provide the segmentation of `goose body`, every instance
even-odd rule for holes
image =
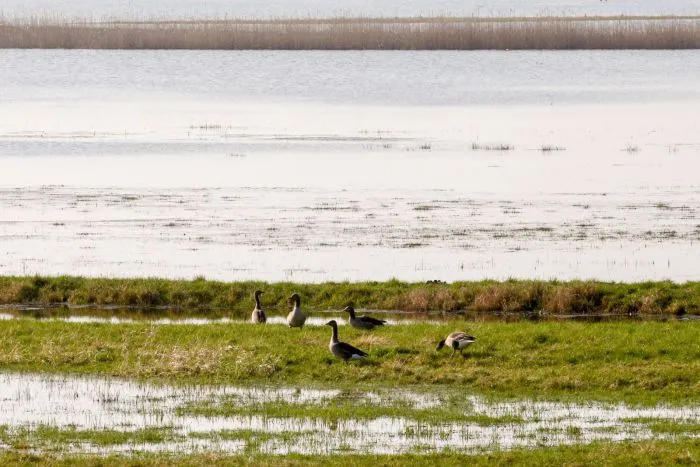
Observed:
[[[255,307],[252,312],[251,317],[251,321],[254,323],[258,323],[262,324],[266,322],[266,316],[260,304],[260,296],[265,292],[258,290],[254,292]]]
[[[454,354],[456,350],[462,351],[462,349],[468,346],[476,341],[476,338],[463,332],[457,331],[450,334],[443,340],[438,343],[437,350],[440,350],[443,346],[447,346],[452,348]]]
[[[300,296],[295,293],[289,299],[294,301],[294,305],[293,309],[287,316],[287,322],[290,327],[295,327],[302,328],[306,320],[306,315],[301,311],[300,306]]]
[[[337,322],[334,319],[325,324],[332,327],[332,334],[329,346],[329,350],[333,355],[346,361],[352,359],[362,359],[369,355],[361,350],[349,344],[339,341],[338,336]]]
[[[373,318],[368,316],[364,316],[356,317],[354,308],[352,305],[348,305],[343,311],[349,312],[350,317],[349,322],[351,326],[358,329],[371,330],[378,326],[382,326],[387,323],[385,320],[381,320]]]

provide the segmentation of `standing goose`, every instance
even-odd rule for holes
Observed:
[[[288,299],[294,301],[294,305],[293,309],[287,316],[287,322],[290,327],[297,327],[302,328],[304,324],[306,319],[306,315],[301,311],[300,306],[300,296],[295,293]]]
[[[334,319],[325,324],[332,327],[332,336],[329,345],[330,352],[335,356],[341,358],[346,361],[350,359],[362,359],[369,355],[353,346],[344,342],[340,342],[338,339],[338,334],[337,323]]]
[[[252,311],[251,320],[254,323],[260,323],[262,324],[266,322],[266,316],[260,304],[260,297],[264,292],[260,290],[256,290],[254,294],[255,306],[254,310]]]
[[[437,346],[437,351],[439,351],[443,346],[447,346],[453,349],[452,355],[454,355],[455,351],[459,350],[461,354],[463,348],[468,346],[476,341],[476,338],[463,332],[457,331],[448,335],[446,339],[440,341]]]
[[[356,317],[355,312],[353,305],[348,305],[343,311],[349,312],[350,317],[349,322],[351,326],[358,329],[371,330],[378,326],[386,324],[386,320],[381,320],[366,316]]]

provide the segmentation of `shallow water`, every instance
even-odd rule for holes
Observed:
[[[625,1],[557,0],[520,1],[514,0],[492,0],[485,2],[478,0],[390,0],[379,2],[364,0],[287,0],[281,1],[263,0],[171,0],[166,5],[156,0],[128,1],[100,0],[3,0],[0,13],[9,16],[25,16],[45,14],[92,18],[117,17],[197,18],[208,17],[257,17],[304,16],[323,17],[343,15],[360,16],[410,16],[442,14],[470,16],[555,15],[639,15],[700,14],[700,8],[695,0],[677,0],[669,1],[647,0]]]
[[[622,281],[697,279],[700,196],[700,119],[690,117],[700,109],[699,52],[354,52],[28,51],[2,50],[0,62],[0,120],[0,274],[66,274],[121,277],[146,276],[308,282],[336,280],[464,280],[490,278],[591,279]]]
[[[71,323],[81,323],[126,324],[142,323],[146,322],[158,325],[197,325],[224,324],[236,322],[241,323],[249,323],[249,320],[240,319],[236,320],[228,318],[155,318],[139,316],[135,314],[133,318],[113,316],[109,317],[92,314],[79,314],[81,315],[59,316],[55,316],[47,317],[46,319]],[[329,312],[327,316],[323,317],[308,317],[304,326],[324,326],[330,319],[334,319],[340,325],[346,325],[347,321],[343,318],[333,315]],[[0,312],[0,320],[29,319],[26,315]],[[282,316],[269,316],[266,323],[287,326],[286,317]],[[399,320],[387,320],[387,324],[409,324],[416,321],[408,319],[403,319]]]
[[[189,403],[220,399],[235,400],[239,407],[260,407],[261,403],[285,402],[293,404],[324,403],[344,396],[342,391],[333,389],[321,390],[294,388],[259,387],[161,386],[107,378],[58,376],[0,373],[0,426],[8,426],[10,431],[42,425],[81,430],[103,430],[133,431],[144,428],[171,427],[179,439],[174,442],[97,446],[89,444],[62,446],[65,450],[81,452],[136,452],[140,451],[189,452],[198,451],[241,452],[247,442],[241,433],[241,439],[220,438],[223,431],[248,430],[273,436],[259,445],[259,452],[282,454],[290,453],[329,454],[340,451],[367,453],[435,452],[447,448],[462,452],[478,452],[540,446],[586,443],[598,440],[611,441],[658,439],[668,437],[651,431],[649,424],[659,421],[682,423],[696,423],[700,414],[700,407],[669,407],[635,408],[620,404],[575,404],[523,401],[491,403],[479,397],[460,392],[465,417],[482,415],[491,417],[512,416],[521,418],[522,422],[490,425],[464,421],[432,424],[406,418],[382,417],[367,420],[347,419],[331,422],[313,418],[292,418],[259,416],[192,416],[177,410]],[[352,395],[378,406],[400,403],[418,409],[442,407],[437,392],[377,391]]]

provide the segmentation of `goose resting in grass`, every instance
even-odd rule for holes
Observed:
[[[444,346],[450,347],[453,351],[452,355],[454,355],[455,351],[459,350],[461,354],[463,348],[468,346],[476,341],[476,338],[467,334],[463,332],[456,331],[448,335],[446,339],[440,341],[437,346],[437,352]]]
[[[346,361],[350,359],[362,359],[369,355],[353,346],[344,342],[340,342],[338,339],[338,334],[337,323],[334,319],[325,324],[332,327],[332,336],[329,345],[330,352],[335,356],[341,358]]]
[[[260,297],[264,292],[260,290],[256,290],[254,294],[255,306],[254,310],[252,311],[251,320],[254,323],[260,323],[262,324],[266,322],[266,316],[260,304]]]
[[[300,297],[298,294],[294,293],[289,299],[294,301],[294,305],[293,309],[287,316],[287,322],[290,327],[295,327],[302,328],[304,324],[306,319],[306,315],[301,311],[300,306]]]
[[[378,326],[386,325],[386,321],[373,318],[368,316],[364,316],[356,317],[355,312],[353,305],[348,305],[343,311],[349,312],[350,317],[349,322],[351,326],[358,329],[371,330]]]

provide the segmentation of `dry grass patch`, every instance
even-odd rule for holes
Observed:
[[[602,301],[602,294],[593,282],[585,282],[583,283],[562,284],[555,287],[544,296],[543,303],[543,310],[549,313],[557,314],[594,312],[599,309]]]
[[[536,309],[536,304],[539,303],[542,292],[540,284],[534,283],[525,285],[518,283],[503,283],[488,286],[478,292],[474,298],[473,304],[471,308],[476,311],[485,312],[491,312],[500,311],[511,312]]]
[[[355,338],[353,338],[353,344],[365,350],[371,350],[372,347],[383,346],[389,345],[392,341],[388,337],[375,334],[365,334]]]

